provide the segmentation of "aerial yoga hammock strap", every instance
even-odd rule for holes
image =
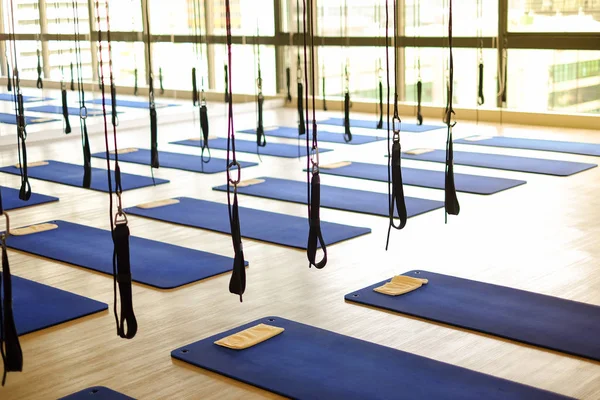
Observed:
[[[201,147],[202,145],[201,160],[204,163],[208,163],[211,159],[211,155],[209,145],[209,126],[208,113],[204,88],[204,74],[201,72],[201,90],[199,91],[197,87],[196,72],[196,67],[192,68],[193,102],[193,106],[199,105],[199,117],[201,133]],[[201,71],[202,71],[201,62],[203,55],[201,41],[201,35],[202,31],[201,26],[201,7],[198,0],[193,0],[192,6],[193,18],[194,42],[194,52]],[[207,157],[205,160],[205,152],[207,152]]]
[[[85,94],[83,78],[83,74],[79,27],[78,4],[73,0],[72,3],[74,19],[75,49],[77,76],[78,95],[80,108],[79,117],[80,115],[80,126],[82,139],[84,174],[82,185],[85,188],[90,188],[92,172],[91,167],[91,153],[87,127],[87,108],[85,104]]]
[[[387,122],[388,144],[388,187],[389,223],[386,244],[386,250],[388,249],[391,231],[392,228],[399,230],[405,227],[407,220],[407,213],[403,188],[402,172],[401,167],[401,149],[400,138],[401,120],[399,116],[398,103],[398,73],[395,67],[398,63],[397,51],[398,45],[397,41],[398,35],[397,5],[396,0],[393,0],[394,32],[393,46],[394,56],[394,104],[393,113],[390,130],[390,81],[389,42],[389,2],[386,0],[386,61],[388,96],[387,99]],[[399,221],[395,223],[395,214],[397,214]]]
[[[155,102],[154,87],[154,79],[152,66],[151,39],[150,26],[149,7],[145,7],[145,15],[147,31],[147,37],[145,42],[147,51],[148,84],[149,86],[148,90],[150,122],[151,160],[151,169],[160,168],[158,148],[158,135],[157,114]]]
[[[481,0],[477,0],[477,33],[479,40],[479,45],[478,54],[479,58],[478,63],[478,84],[477,105],[479,106],[483,105],[485,101],[484,94],[483,86],[484,80],[484,73],[483,50],[482,27],[482,13],[483,13]]]
[[[0,298],[2,298],[2,303],[0,309],[0,352],[3,362],[3,373],[2,386],[6,385],[5,384],[8,372],[18,372],[22,371],[23,365],[23,356],[15,324],[12,303],[13,299],[11,274],[7,250],[6,240],[10,233],[10,222],[8,214],[4,210],[0,190],[0,215],[5,216],[5,231],[0,234],[0,243],[2,250],[2,272],[0,276]],[[12,0],[10,2],[10,20],[9,24],[12,29],[9,30],[12,36],[13,51],[14,59],[15,71],[18,71],[17,66],[17,55],[15,35],[14,5]],[[13,75],[15,90],[14,101],[18,102],[17,98],[19,97],[22,103],[22,97],[20,93],[20,86],[18,82],[18,72],[16,77]],[[20,125],[20,121],[25,119],[21,114],[20,116],[17,109],[17,124]],[[18,134],[21,134],[19,127]]]
[[[423,87],[421,75],[421,65],[420,46],[417,49],[417,81],[416,85],[417,97],[417,109],[416,113],[417,121],[417,125],[420,126],[423,124],[422,106],[422,91]],[[415,36],[420,37],[421,21],[420,17],[421,1],[417,0],[416,5],[413,10],[413,18],[415,25]]]
[[[39,49],[37,49],[37,78],[36,87],[39,89],[43,89],[43,83],[42,76],[43,70],[41,64],[41,54]]]
[[[320,220],[320,184],[319,161],[318,137],[316,120],[315,87],[315,60],[313,11],[314,9],[313,0],[309,0],[309,5],[307,10],[306,0],[303,0],[304,10],[303,9],[304,31],[304,63],[305,81],[309,83],[308,72],[307,15],[309,18],[308,25],[309,33],[311,40],[310,46],[312,98],[312,135],[306,135],[306,143],[307,159],[307,189],[309,229],[307,248],[307,256],[309,263],[309,267],[315,266],[318,270],[324,268],[327,263],[327,251],[326,244],[322,235]],[[307,104],[306,115],[307,132],[309,123],[308,106],[309,99],[307,86],[305,90],[306,102]],[[321,260],[317,260],[317,252],[319,245],[323,253]]]
[[[235,134],[233,114],[233,106],[231,86],[231,78],[228,76],[228,129],[227,152],[227,172],[228,188],[227,192],[228,206],[228,211],[234,255],[233,269],[229,285],[229,291],[239,296],[240,302],[242,302],[242,296],[245,291],[246,285],[246,275],[238,205],[238,185],[241,179],[241,164],[236,160],[235,141]],[[230,0],[225,0],[226,17],[227,59],[227,64],[230,70],[232,65],[232,45],[231,22]],[[237,178],[233,178],[233,173],[237,173]]]
[[[13,2],[11,1],[11,18],[12,24],[11,29],[13,48],[12,57],[14,58],[12,62],[14,66],[13,79],[14,92],[13,99],[16,115],[17,134],[18,144],[18,154],[21,183],[19,193],[19,198],[24,201],[28,201],[31,196],[31,187],[28,175],[28,161],[26,139],[27,141],[26,120],[24,110],[24,103],[20,85],[20,77],[18,67],[18,63],[16,45],[16,41],[14,38],[14,27]]]
[[[61,62],[60,70],[61,74],[61,79],[60,83],[61,89],[61,100],[62,112],[64,124],[64,130],[65,134],[69,134],[72,130],[69,119],[69,113],[67,96],[67,92],[65,80],[64,67]],[[62,60],[63,52],[62,48],[59,48],[59,55]],[[60,6],[55,2],[55,8],[58,8],[60,13]],[[58,18],[56,22],[60,25],[62,19]]]
[[[161,95],[164,94],[165,91],[163,85],[163,76],[162,67],[159,67],[159,83],[160,93]]]
[[[122,193],[121,178],[118,154],[116,123],[112,123],[114,154],[114,174],[115,180],[114,193],[117,203],[117,212],[113,212],[113,190],[111,174],[109,136],[106,107],[105,84],[102,51],[102,33],[99,9],[99,1],[95,0],[96,5],[100,71],[105,142],[109,195],[109,217],[114,248],[113,253],[113,278],[114,306],[113,311],[115,318],[118,337],[131,339],[136,335],[138,327],[133,307],[129,240],[130,234],[127,217],[122,208]],[[114,83],[112,56],[112,48],[110,34],[109,5],[106,0],[106,30],[109,60],[109,77],[112,97]],[[120,303],[120,315],[118,308]]]
[[[378,88],[378,99],[379,97],[378,111],[379,119],[376,126],[376,129],[383,129],[383,96],[382,69],[382,65],[381,58],[379,58],[377,66],[377,72]],[[381,15],[381,4],[378,2],[375,7],[375,22],[379,31],[381,25],[380,21]]]
[[[9,58],[7,53],[6,57],[7,75],[7,91],[10,92],[12,91],[12,86],[10,68],[11,70],[10,65],[8,60]]]
[[[2,303],[0,310],[0,351],[3,362],[3,371],[2,386],[5,385],[8,372],[21,372],[23,367],[23,355],[14,319],[13,306],[12,281],[7,249],[6,240],[10,233],[9,215],[3,210],[1,194],[0,192],[0,214],[5,217],[6,225],[6,230],[0,234],[0,242],[2,249],[2,272],[0,276],[0,288]]]
[[[449,44],[449,68],[448,95],[445,119],[447,126],[446,160],[445,175],[445,217],[446,223],[448,214],[453,215],[458,215],[460,210],[460,206],[458,201],[454,179],[453,146],[452,130],[456,123],[453,119],[455,114],[453,107],[453,82],[454,72],[452,42],[453,44],[452,28],[452,0],[449,0],[448,32]]]
[[[352,135],[350,125],[350,110],[351,104],[349,83],[350,79],[349,64],[349,60],[347,57],[346,62],[344,69],[344,80],[345,84],[344,103],[344,140],[347,144],[352,141]],[[348,41],[348,9],[347,2],[348,1],[344,0],[344,33],[346,37],[346,41]],[[348,50],[347,45],[346,50],[347,52]]]
[[[224,66],[225,91],[224,94],[224,101],[225,103],[229,103],[230,92],[229,87],[228,66],[226,63]]]
[[[288,103],[292,101],[291,88],[291,70],[289,66],[287,67],[286,68],[286,87],[287,89],[286,102],[289,102]]]
[[[378,72],[379,77],[378,86],[379,108],[378,107],[379,115],[379,120],[376,126],[377,129],[382,129],[383,127],[383,86],[381,74],[381,64],[379,67],[379,74]]]
[[[261,68],[260,45],[258,42],[258,34],[257,37],[257,46],[256,44],[258,60],[257,65],[257,72],[258,76],[256,81],[257,89],[257,109],[258,117],[256,133],[256,142],[258,147],[265,147],[267,143],[264,129],[263,116],[263,112],[264,98],[262,90],[262,75]]]
[[[300,136],[306,134],[306,128],[304,114],[304,89],[302,79],[302,70],[300,52],[300,47],[298,44],[297,49],[297,100],[298,122],[298,135]],[[300,7],[299,0],[296,0],[296,20],[298,39],[300,36]]]

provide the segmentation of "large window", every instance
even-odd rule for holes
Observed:
[[[508,20],[509,24],[508,26],[510,31],[521,32],[600,32],[600,0],[564,0],[544,1],[522,0],[509,0]]]
[[[104,32],[110,19],[115,80],[119,86],[134,86],[145,87],[147,83],[148,52],[144,41],[149,31],[153,43],[150,51],[156,88],[161,75],[164,89],[191,90],[191,69],[196,68],[199,86],[207,90],[222,92],[224,88],[224,66],[226,62],[225,31],[225,9],[223,0],[117,0],[92,0],[0,0],[0,31],[10,34],[14,17],[18,66],[22,78],[35,81],[39,59],[44,71],[44,79],[71,81],[71,64],[75,64],[73,34],[78,23],[84,80],[93,81],[99,72],[99,48],[95,38],[98,14]],[[600,91],[600,0],[455,0],[453,4],[454,66],[454,102],[458,107],[477,108],[479,63],[484,63],[483,88],[486,108],[497,108],[501,63],[497,56],[507,49],[507,107],[517,110],[598,113]],[[399,101],[413,104],[417,97],[417,81],[422,81],[422,103],[442,108],[446,102],[447,68],[448,0],[399,0],[396,17],[391,3],[384,0],[316,0],[315,5],[316,93],[340,100],[347,87],[354,101],[378,101],[379,81],[387,87],[385,50],[386,16],[389,20],[388,31],[392,36],[396,18],[399,33],[398,66],[394,65],[394,53],[390,51],[390,84],[394,88],[394,74],[398,74]],[[297,55],[302,46],[294,47],[294,33],[303,31],[303,0],[230,0],[233,49],[232,89],[236,93],[253,94],[257,92],[258,64],[257,41],[260,46],[260,63],[264,95],[286,94],[286,68],[290,69],[292,95],[296,96]],[[0,69],[4,73],[14,66],[14,55],[9,50],[11,41],[0,42]],[[108,49],[104,41],[102,59],[108,60]],[[106,15],[106,1],[110,4],[110,14]]]

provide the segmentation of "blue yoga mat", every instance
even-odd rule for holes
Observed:
[[[321,207],[388,217],[389,215],[389,198],[388,194],[321,185]],[[305,182],[274,178],[260,177],[264,182],[243,187],[238,187],[238,193],[258,197],[286,201],[296,203],[307,203],[307,187]],[[411,197],[405,198],[408,217],[412,217],[444,207],[444,202]],[[227,185],[214,187],[214,190],[227,191]]]
[[[566,397],[531,387],[376,344],[278,317],[266,317],[174,350],[170,355],[176,359],[289,398],[300,399],[354,400],[423,399],[497,400],[518,399],[562,399]],[[283,328],[282,333],[252,347],[242,350],[235,350],[218,346],[213,342],[261,323]]]
[[[62,290],[58,289],[16,276],[12,276],[13,290],[13,308],[16,328],[19,335],[23,335],[44,329],[108,309],[107,304]]]
[[[160,168],[170,168],[194,172],[211,174],[226,171],[227,167],[227,163],[225,159],[211,157],[209,162],[203,162],[201,156],[161,151],[159,151]],[[144,149],[137,149],[137,151],[119,154],[119,161],[128,162],[145,165],[150,165],[150,150]],[[239,162],[242,168],[246,168],[258,165],[257,163],[240,161]],[[107,152],[99,152],[91,155],[93,157],[105,159]],[[114,154],[110,154],[110,158],[114,160]],[[205,161],[210,159],[206,155]]]
[[[54,119],[41,117],[34,117],[26,115],[25,118],[26,125],[30,125],[48,122],[52,122],[59,121],[58,119]],[[5,113],[0,113],[0,123],[16,125],[16,118],[15,114]]]
[[[133,398],[120,393],[106,387],[98,386],[94,387],[91,387],[64,397],[58,400],[136,400]]]
[[[457,191],[474,194],[487,195],[493,194],[525,184],[527,181],[456,173],[454,174]],[[320,173],[325,174],[384,182],[388,181],[388,166],[386,165],[353,162],[349,165],[336,168],[321,168]],[[445,185],[445,173],[442,171],[436,171],[403,167],[402,171],[403,183],[406,185],[437,189],[444,189]]]
[[[396,297],[373,292],[373,288],[380,286],[391,279],[389,279],[344,296],[346,300],[368,306],[409,315],[484,333],[564,353],[600,361],[600,307],[520,290],[424,271],[411,271],[403,274],[430,280],[427,284],[412,292]]]
[[[443,128],[446,126],[440,125],[418,125],[413,123],[401,122],[401,132],[419,133]],[[360,128],[376,129],[377,123],[379,121],[372,120],[350,119],[350,123],[351,127]],[[319,121],[319,125],[320,124],[339,126],[344,126],[344,118],[330,118],[325,120]],[[384,120],[383,125],[382,132],[387,130],[388,123]]]
[[[571,142],[565,141],[542,140],[538,139],[517,138],[498,136],[477,140],[469,140],[463,139],[455,140],[454,143],[461,144],[495,147],[546,151],[573,154],[595,156],[600,156],[600,144],[594,143]]]
[[[172,289],[232,270],[233,260],[227,257],[133,236],[130,236],[131,273],[133,281],[161,289]],[[95,228],[64,221],[50,221],[49,223],[59,225],[57,229],[21,236],[10,236],[6,244],[11,248],[39,256],[112,275],[113,271],[112,258],[114,248],[110,231]]]
[[[48,100],[53,100],[50,98],[46,98],[34,96],[23,96],[23,101],[24,103],[37,102]],[[3,101],[14,101],[14,96],[16,96],[12,93],[0,93],[0,100]]]
[[[148,101],[135,101],[129,100],[117,99],[117,107],[122,107],[144,109],[148,109],[149,105]],[[155,103],[155,108],[162,108],[178,106],[177,104],[167,103]],[[86,102],[92,104],[102,105],[102,99],[93,99]],[[112,102],[110,98],[106,98],[106,107],[112,106]]]
[[[461,165],[513,171],[559,176],[568,176],[596,167],[596,164],[534,158],[521,157],[495,154],[454,151],[454,165]],[[435,150],[430,152],[418,155],[414,155],[402,153],[403,158],[408,159],[441,163],[445,163],[446,159],[446,152],[443,150]]]
[[[39,106],[27,107],[25,111],[43,113],[58,114],[62,115],[63,111],[62,106],[48,105],[41,105]],[[96,108],[91,108],[87,107],[87,116],[90,117],[97,116],[101,116],[104,114],[102,109]],[[79,117],[80,113],[80,108],[76,107],[68,107],[68,111],[70,116],[75,117]],[[107,115],[110,115],[110,110],[107,110]]]
[[[354,134],[352,136],[352,141],[348,143],[345,142],[343,133],[337,132],[333,132],[320,128],[317,129],[319,142],[326,142],[348,144],[356,145],[370,143],[378,141],[387,140],[387,137],[381,136],[362,135]],[[298,139],[298,127],[276,127],[274,128],[265,128],[265,134],[268,140],[269,136],[284,138]],[[241,130],[240,133],[246,133],[255,135],[256,133],[255,129],[249,129],[247,130]],[[305,135],[300,137],[302,145],[306,139]]]
[[[48,161],[48,165],[32,167],[28,168],[28,177],[77,187],[82,187],[84,172],[83,166],[55,161]],[[121,173],[122,186],[124,191],[147,187],[154,185],[152,178],[133,174]],[[92,168],[91,189],[104,192],[108,192],[108,178],[106,170],[98,168]],[[19,168],[13,166],[1,167],[0,172],[9,173],[15,175],[20,175]],[[155,184],[164,184],[170,182],[167,180],[155,178]],[[114,189],[114,171],[113,171],[112,180]]]
[[[255,141],[251,141],[236,139],[235,144],[236,151],[245,153],[249,153],[262,155],[290,158],[296,158],[300,156],[306,156],[306,148],[303,142],[300,146],[296,145],[279,143],[269,143],[268,141],[266,147],[258,147],[258,149]],[[227,139],[223,138],[209,139],[209,145],[211,149],[227,150]],[[201,147],[200,141],[198,140],[190,139],[186,140],[171,142],[171,144],[186,145],[186,146]],[[333,150],[319,147],[319,152],[328,152]]]
[[[306,249],[309,227],[307,218],[253,209],[240,206],[239,210],[242,236],[247,238],[300,249]],[[227,204],[219,203],[184,197],[178,197],[180,203],[151,209],[144,209],[136,207],[126,209],[127,213],[139,216],[186,226],[230,234],[230,224]],[[372,232],[367,228],[350,226],[322,221],[321,225],[323,236],[327,244],[330,245]]]
[[[17,189],[6,187],[1,187],[0,189],[2,197],[2,204],[5,210],[12,210],[58,201],[58,198],[41,194],[33,193],[28,201],[24,201],[19,198],[19,190]]]

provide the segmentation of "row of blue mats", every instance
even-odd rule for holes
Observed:
[[[401,397],[398,388],[413,398],[476,399],[565,398],[559,395],[274,316],[270,316],[171,351],[173,358],[291,398],[384,399]],[[388,280],[347,294],[344,299],[349,303],[416,317],[600,362],[600,307],[426,271],[407,271],[404,276],[427,281],[419,289],[400,296],[389,296],[373,290]],[[231,271],[231,258],[132,236],[131,241],[132,274],[134,282],[160,290],[176,288]],[[47,221],[46,228],[35,233],[9,236],[6,244],[12,249],[107,274],[112,274],[112,242],[107,231],[65,221]],[[20,335],[107,310],[106,304],[15,276],[14,305],[17,328]],[[125,210],[127,214],[229,234],[226,204],[183,197],[139,205]],[[241,207],[242,234],[245,238],[305,250],[308,224],[305,218]],[[562,176],[568,176],[597,166],[592,164],[456,151],[456,164]],[[326,186],[322,186],[322,206],[347,211],[387,216],[387,194]],[[298,203],[305,203],[306,187],[304,182],[259,176],[238,189],[243,194]],[[600,145],[497,137],[493,138],[466,138],[468,144],[523,148],[600,156]],[[28,170],[32,178],[80,187],[83,177],[82,166],[47,160]],[[321,173],[387,182],[387,165],[344,161],[322,166]],[[521,185],[526,181],[462,174],[456,174],[457,189],[466,193],[491,194]],[[281,333],[245,350],[227,349],[213,342],[257,325],[265,324],[278,329]],[[208,163],[202,163],[199,156],[161,152],[161,167],[208,173],[224,172],[226,161],[213,157]],[[403,167],[405,184],[442,189],[444,172]],[[323,234],[330,245],[369,233],[369,228],[323,222]],[[7,210],[59,200],[50,196],[34,195],[26,205],[19,200],[16,189],[2,188]],[[86,398],[91,394],[103,399],[131,399],[125,395],[104,387],[93,387],[66,397],[70,399]],[[444,207],[442,202],[407,197],[409,217]],[[443,151],[426,149],[404,154],[405,158],[444,163]],[[124,173],[123,190],[129,190],[153,185],[152,178]],[[149,164],[149,150],[128,149],[120,154],[120,161]],[[92,190],[107,191],[106,170],[93,169]],[[0,171],[19,175],[18,167],[7,166]],[[213,139],[210,148],[218,148],[223,139]],[[181,144],[200,146],[200,141],[187,141]],[[256,163],[244,163],[242,168],[249,168]],[[165,184],[166,180],[156,179],[155,184]],[[213,190],[227,190],[224,185]]]

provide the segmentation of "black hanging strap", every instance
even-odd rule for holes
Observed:
[[[299,119],[298,132],[299,135],[304,135],[306,132],[306,127],[305,123],[303,101],[304,95],[303,90],[304,92],[303,85],[300,78],[297,84],[297,107]]]
[[[459,215],[460,207],[457,197],[454,176],[453,149],[453,143],[452,130],[456,123],[454,120],[455,113],[453,109],[453,81],[454,75],[452,42],[453,44],[452,27],[452,0],[449,0],[449,19],[448,26],[449,48],[449,68],[448,95],[445,119],[447,126],[446,160],[445,177],[445,215],[447,223],[447,215]]]
[[[111,122],[113,126],[118,126],[117,100],[116,91],[116,87],[115,83],[112,79],[110,83],[111,97]]]
[[[201,157],[202,161],[206,163],[210,161],[211,157],[209,145],[209,124],[207,108],[205,101],[203,101],[199,109],[200,117],[200,124],[202,135],[202,150]],[[208,151],[208,156],[205,161],[204,156],[205,151]]]
[[[323,66],[322,88],[323,104],[323,110],[325,111],[329,110],[328,109],[326,101],[326,82],[325,71],[325,67]]]
[[[422,82],[420,78],[417,82],[417,125],[420,125],[419,126],[423,124],[422,107]]]
[[[90,188],[92,172],[91,167],[91,153],[88,133],[87,128],[87,108],[85,104],[85,94],[83,78],[83,73],[81,49],[81,42],[79,28],[79,23],[78,8],[74,1],[72,5],[73,6],[74,20],[73,20],[75,39],[75,48],[77,75],[77,83],[80,111],[80,126],[82,139],[83,159],[84,175],[82,185],[85,188]]]
[[[42,76],[43,70],[41,64],[41,56],[40,51],[41,50],[37,49],[37,78],[36,87],[39,89],[43,89],[43,85]]]
[[[62,109],[62,113],[64,120],[65,124],[65,128],[64,130],[65,134],[69,134],[72,131],[69,119],[69,111],[67,99],[67,92],[66,88],[63,83],[61,90]]]
[[[264,129],[263,116],[263,112],[264,98],[262,90],[262,76],[261,67],[260,48],[260,44],[257,44],[258,66],[257,70],[258,76],[256,83],[257,83],[257,109],[258,117],[256,133],[257,137],[256,136],[257,147],[265,147],[267,143]]]
[[[379,102],[379,120],[376,126],[377,129],[382,129],[383,127],[383,85],[381,79],[380,79],[378,84]]]
[[[151,33],[148,31],[146,39],[146,45],[148,60],[147,58],[148,74],[148,83],[149,87],[148,91],[149,95],[150,130],[151,132],[151,168],[160,168],[158,148],[158,130],[157,115],[155,103],[154,86],[153,72],[152,68],[151,39]],[[149,7],[145,7],[146,26],[150,27]]]
[[[291,87],[291,69],[290,67],[286,67],[286,82],[287,94],[286,101],[289,102],[287,103],[292,102]]]
[[[196,73],[196,69],[194,66],[191,73],[192,75],[192,94],[193,106],[197,106],[199,101],[198,95],[197,82]]]
[[[229,86],[228,67],[227,65],[224,65],[224,69],[225,87],[224,102],[227,103],[229,103],[230,93]]]
[[[20,88],[18,73],[16,73],[16,84],[15,84],[17,96],[17,125],[19,148],[19,156],[20,168],[21,184],[19,193],[19,197],[21,200],[28,201],[31,196],[31,186],[28,177],[28,163],[26,142],[27,138],[26,125],[26,121],[24,111],[23,97],[21,93]]]
[[[7,59],[7,91],[10,92],[12,91],[12,86],[10,69],[10,65],[8,61],[8,56]]]
[[[246,286],[246,277],[244,256],[241,235],[239,212],[238,207],[237,186],[241,179],[241,166],[236,159],[235,142],[235,135],[233,115],[233,106],[231,86],[231,78],[227,76],[228,121],[227,162],[227,172],[228,188],[227,192],[228,202],[228,212],[229,216],[232,241],[234,252],[234,259],[233,270],[229,285],[229,291],[239,296],[241,302]],[[225,0],[226,8],[227,58],[228,56],[228,66],[231,67],[232,63],[232,46],[231,23],[230,0]],[[231,175],[236,172],[238,176],[234,179]]]
[[[480,61],[478,68],[478,98],[477,103],[479,106],[483,105],[485,100],[484,97],[483,85],[484,73],[484,66],[483,62]]]
[[[344,97],[344,140],[347,144],[348,143],[352,141],[352,135],[350,127],[350,95],[349,91],[346,91]]]
[[[70,74],[71,78],[70,85],[70,89],[71,91],[75,91],[74,74],[74,67],[72,61],[70,64]]]
[[[159,67],[159,79],[160,93],[161,95],[164,94],[165,91],[163,85],[163,76],[162,67]]]
[[[137,96],[138,94],[138,70],[136,67],[134,70],[134,95]]]
[[[113,194],[112,175],[109,150],[109,136],[107,120],[104,73],[102,51],[102,33],[99,6],[98,0],[96,6],[100,71],[100,77],[102,97],[102,105],[104,121],[105,145],[109,194],[109,217],[114,247],[113,254],[113,278],[114,304],[113,309],[118,337],[130,339],[136,335],[138,327],[133,307],[132,292],[132,280],[130,260],[130,245],[129,241],[130,235],[126,215],[123,211],[121,198],[122,192],[121,177],[118,154],[116,125],[113,118],[113,135],[115,167],[114,172],[115,183],[114,190],[117,201],[117,212],[113,215]],[[114,81],[112,59],[112,48],[110,34],[109,5],[106,1],[106,29],[109,58],[109,66],[111,97],[112,104],[115,105],[114,92]]]
[[[309,268],[313,266],[318,269],[324,268],[327,263],[327,249],[325,241],[322,235],[320,220],[320,185],[319,162],[318,133],[316,120],[315,87],[315,56],[314,35],[313,0],[309,0],[309,5],[307,9],[306,0],[303,0],[304,6],[303,14],[304,26],[304,57],[305,81],[309,83],[308,74],[308,51],[307,36],[311,37],[310,49],[312,96],[312,135],[306,135],[306,152],[312,156],[307,157],[307,184],[308,210],[309,230],[307,246],[307,256],[309,263]],[[306,116],[307,132],[309,123],[308,108],[308,86],[305,91],[307,107],[306,112]],[[323,254],[320,260],[317,259],[317,253],[319,246]],[[307,27],[307,16],[308,18],[308,30]]]
[[[386,245],[386,251],[388,248],[392,228],[399,230],[404,228],[407,222],[407,213],[403,187],[403,183],[401,161],[401,146],[400,142],[401,120],[399,116],[398,101],[398,84],[399,80],[396,68],[394,67],[394,104],[392,121],[390,127],[390,80],[389,43],[389,4],[386,0],[386,61],[388,94],[387,103],[387,121],[388,143],[388,189],[389,221]],[[393,2],[394,28],[394,37],[393,41],[394,57],[394,66],[398,65],[398,58],[395,50],[398,46],[397,40],[398,36],[397,4],[395,0]],[[395,220],[396,216],[399,220],[396,224]]]

